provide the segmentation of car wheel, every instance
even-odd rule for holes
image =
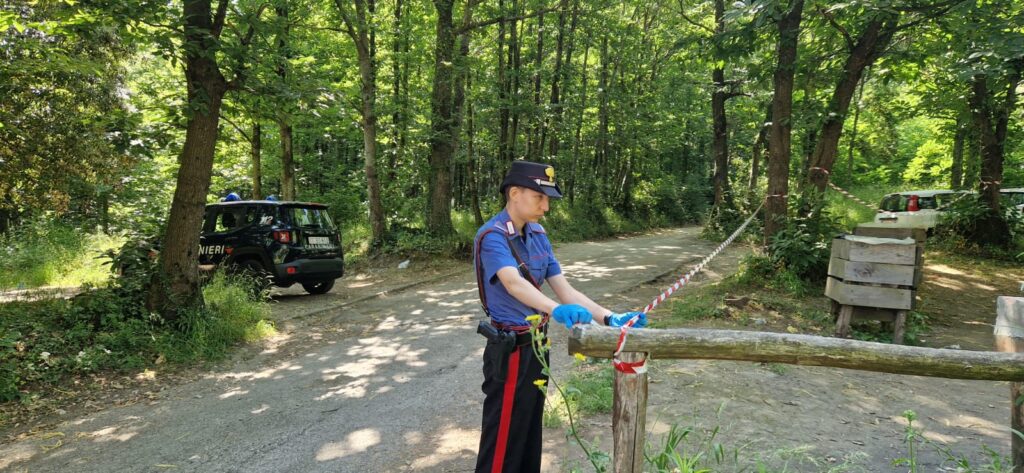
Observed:
[[[328,292],[333,288],[335,281],[333,278],[328,280],[319,281],[311,282],[305,282],[301,283],[304,290],[311,294],[324,294]]]

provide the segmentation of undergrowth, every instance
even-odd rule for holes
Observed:
[[[231,347],[243,341],[252,341],[274,334],[274,327],[269,321],[270,311],[265,295],[252,290],[253,283],[240,277],[216,273],[202,288],[206,304],[204,309],[185,313],[177,321],[166,321],[144,309],[138,288],[143,285],[134,284],[131,276],[118,279],[118,283],[106,288],[85,288],[81,294],[71,299],[49,299],[37,301],[23,301],[0,304],[0,402],[17,401],[28,403],[70,379],[105,372],[133,372],[162,363],[190,363],[216,360],[226,355]]]
[[[83,284],[100,285],[105,284],[110,275],[101,254],[119,246],[125,238],[117,235],[108,235],[101,232],[84,232],[59,221],[41,220],[24,224],[6,234],[0,234],[0,290],[25,289],[46,286],[78,286]]]

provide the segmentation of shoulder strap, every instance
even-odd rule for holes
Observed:
[[[477,238],[475,246],[476,247],[475,262],[479,297],[485,314],[490,315],[487,305],[484,286],[483,273],[484,273],[481,260],[482,243],[485,236],[495,231],[493,228],[483,231]],[[518,263],[517,269],[522,277],[531,283],[535,288],[540,289],[540,284],[534,279],[527,266],[520,256],[514,245],[508,237],[505,240],[513,256]]]

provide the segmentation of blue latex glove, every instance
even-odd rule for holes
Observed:
[[[631,319],[636,316],[640,316],[636,323],[631,327],[636,328],[644,328],[647,324],[647,316],[642,312],[629,312],[625,313],[611,313],[608,320],[610,327],[621,327],[627,323]]]
[[[551,315],[558,322],[565,324],[570,330],[573,325],[579,323],[586,324],[590,323],[592,319],[592,315],[588,309],[580,305],[572,304],[565,304],[556,306]]]

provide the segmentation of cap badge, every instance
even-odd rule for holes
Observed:
[[[545,169],[545,172],[549,179],[553,181],[555,177],[555,171],[553,167],[549,166]]]

